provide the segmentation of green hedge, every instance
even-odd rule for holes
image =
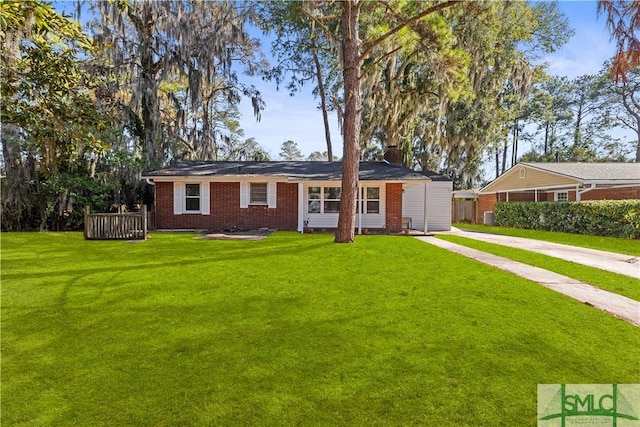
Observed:
[[[496,204],[495,215],[496,222],[501,226],[519,228],[550,231],[628,238],[636,239],[640,238],[640,200],[605,200],[603,201],[562,202],[504,202]]]

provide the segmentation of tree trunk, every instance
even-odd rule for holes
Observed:
[[[316,69],[316,75],[318,83],[318,90],[321,102],[321,106],[323,118],[324,126],[325,136],[327,147],[327,153],[328,161],[333,161],[332,143],[331,140],[330,131],[327,108],[326,97],[325,93],[323,80],[322,69],[317,53],[315,46],[315,39],[314,42],[314,47],[312,48],[312,52]]]
[[[344,94],[345,104],[343,129],[342,191],[338,223],[334,241],[338,243],[352,243],[355,239],[357,188],[359,169],[360,146],[359,141],[362,107],[360,73],[360,52],[361,44],[358,31],[360,0],[346,0],[341,3],[343,35],[342,41]]]
[[[519,131],[518,120],[516,117],[514,124],[512,136],[512,151],[511,166],[514,166],[517,162],[518,149],[519,135]]]
[[[141,79],[140,86],[141,108],[141,115],[143,130],[141,145],[142,151],[143,169],[152,170],[163,166],[164,161],[161,145],[159,127],[159,107],[157,98],[156,65],[154,61],[153,38],[153,20],[151,3],[145,2],[141,3],[140,17],[136,16],[133,11],[128,13],[136,28],[141,45],[140,50]]]
[[[574,127],[573,144],[571,151],[570,161],[579,161],[579,157],[578,155],[579,151],[579,147],[581,143],[582,137],[581,127],[582,125],[583,108],[584,102],[584,96],[582,94],[578,104],[578,108],[576,114],[576,119]]]
[[[506,135],[504,140],[504,144],[502,154],[502,159],[501,174],[505,173],[506,167],[507,156],[508,148],[508,135]]]
[[[545,128],[544,147],[544,154],[548,154],[549,152],[549,144],[550,122],[547,120],[545,123]]]

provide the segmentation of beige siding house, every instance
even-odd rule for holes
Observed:
[[[478,222],[483,223],[487,217],[484,212],[493,212],[496,202],[533,201],[556,201],[607,200],[640,199],[640,164],[636,163],[519,163],[479,191],[478,208]]]

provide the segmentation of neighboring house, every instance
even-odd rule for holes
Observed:
[[[172,167],[148,173],[143,177],[155,186],[155,220],[157,229],[252,229],[265,227],[302,232],[305,227],[326,230],[336,229],[340,202],[342,164],[337,162],[277,161],[273,162],[185,162]],[[398,153],[391,147],[385,156],[385,162],[361,162],[358,186],[359,200],[356,216],[356,231],[360,233],[364,230],[399,232],[410,222],[413,229],[425,231],[449,230],[451,225],[451,201],[452,182],[443,176],[428,172],[417,172],[391,161],[398,159]]]
[[[494,211],[497,202],[529,201],[559,201],[640,199],[640,164],[636,163],[518,163],[502,175],[480,190],[478,202],[478,222],[483,223],[485,212]]]

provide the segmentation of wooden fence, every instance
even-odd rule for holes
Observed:
[[[458,223],[476,223],[477,207],[477,201],[475,200],[454,199],[452,204],[453,218],[453,222]]]
[[[142,205],[142,212],[128,213],[90,213],[90,207],[85,205],[84,218],[84,238],[88,240],[115,240],[119,239],[126,240],[148,240],[148,221],[146,205]]]

